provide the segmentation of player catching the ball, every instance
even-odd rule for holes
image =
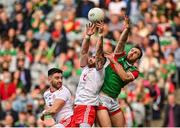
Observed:
[[[99,23],[89,23],[86,27],[86,35],[83,41],[80,56],[80,64],[82,68],[82,72],[77,89],[75,98],[74,117],[73,121],[74,127],[91,127],[94,123],[96,115],[96,107],[99,106],[99,94],[101,87],[103,83],[105,70],[106,60],[103,55],[103,35],[102,37],[103,29],[103,23],[101,22]],[[94,34],[95,28],[96,27],[100,28],[99,29],[98,36],[99,34],[98,40],[96,46],[96,53],[95,57],[92,53],[89,53],[90,37],[90,36]]]
[[[142,50],[138,46],[134,47],[126,54],[124,50],[125,44],[127,40],[130,29],[130,22],[129,20],[126,16],[124,22],[125,28],[122,33],[114,52],[115,53],[105,55],[110,60],[110,64],[106,67],[105,72],[105,76],[101,91],[99,95],[100,95],[101,104],[98,108],[97,114],[97,118],[100,126],[103,127],[121,127],[125,125],[125,120],[122,112],[118,103],[116,99],[120,93],[121,89],[122,88],[127,84],[137,78],[139,73],[136,67],[132,65],[137,61],[137,60],[141,58],[142,54]]]

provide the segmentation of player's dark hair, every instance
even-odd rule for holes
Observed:
[[[140,59],[142,57],[143,53],[141,47],[138,45],[136,45],[133,47],[139,49],[140,53],[140,56],[137,58]]]
[[[48,70],[48,76],[52,75],[56,73],[61,73],[62,75],[63,71],[60,69],[56,68],[52,68]]]

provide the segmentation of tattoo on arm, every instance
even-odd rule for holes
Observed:
[[[88,59],[88,55],[87,55],[89,48],[90,37],[86,38],[84,38],[82,44],[82,46],[80,54],[80,66],[82,67],[86,66],[88,60],[86,59]]]
[[[81,55],[89,53],[88,52],[89,48],[89,44],[90,38],[84,38],[82,43],[81,54]]]
[[[96,69],[98,70],[102,69],[105,62],[105,58],[103,52],[103,36],[100,36],[97,43],[96,48]]]
[[[115,54],[118,53],[122,52],[124,49],[125,44],[128,38],[128,35],[130,31],[130,28],[129,27],[125,29],[124,30],[121,35],[117,45],[114,52]]]
[[[118,76],[125,82],[128,83],[134,80],[134,78],[132,74],[128,72],[125,71],[121,65],[117,62],[115,64],[114,62],[114,67]]]

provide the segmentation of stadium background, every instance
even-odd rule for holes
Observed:
[[[175,94],[176,101],[180,101],[179,91],[180,79],[180,44],[180,1],[176,0],[86,0],[0,0],[0,98],[0,126],[14,126],[18,127],[29,126],[44,126],[39,117],[43,109],[44,103],[42,96],[43,92],[48,88],[47,74],[47,70],[52,67],[58,67],[64,70],[64,83],[71,91],[74,95],[81,71],[79,64],[79,55],[81,43],[84,36],[85,25],[87,22],[87,15],[89,10],[94,7],[99,7],[105,9],[106,15],[104,33],[104,50],[108,51],[112,51],[118,40],[123,28],[123,15],[127,14],[133,23],[126,47],[126,52],[135,44],[140,45],[143,50],[144,54],[139,63],[136,63],[140,72],[140,77],[136,80],[124,88],[118,98],[120,104],[126,115],[127,120],[127,126],[163,126],[166,105],[168,104],[168,95]],[[95,52],[96,36],[95,34],[91,40],[91,51]]]

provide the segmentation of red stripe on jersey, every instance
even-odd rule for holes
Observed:
[[[137,70],[135,70],[131,72],[136,80],[137,76],[138,78],[139,72]]]

